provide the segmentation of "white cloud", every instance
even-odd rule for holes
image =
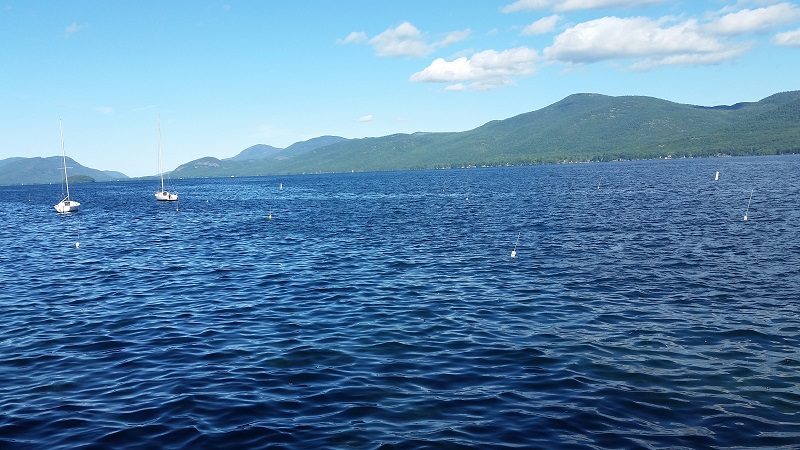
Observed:
[[[455,84],[446,86],[445,89],[447,91],[463,91],[467,89],[467,86],[462,83],[457,83]]]
[[[114,111],[113,107],[107,106],[98,106],[93,109],[98,112],[105,115],[111,115],[115,112]]]
[[[466,39],[471,35],[471,29],[467,29],[460,31],[456,31],[448,33],[444,39],[435,44],[438,47],[442,47],[457,43]]]
[[[447,61],[442,58],[438,58],[422,71],[415,73],[411,76],[410,81],[417,82],[449,82],[469,80],[474,78],[472,67],[467,57],[461,57],[451,61]]]
[[[81,30],[84,27],[74,22],[72,24],[68,26],[65,30],[65,32],[68,37],[76,33]]]
[[[347,37],[339,41],[340,44],[361,43],[366,42],[368,38],[365,32],[354,32],[356,31],[350,33]]]
[[[482,91],[486,91],[498,88],[511,86],[516,83],[510,79],[494,79],[492,80],[475,81],[468,84],[460,83],[449,85],[444,88],[445,91],[452,91],[456,92],[465,91],[474,91],[478,92]]]
[[[739,45],[718,52],[706,53],[688,53],[641,59],[630,66],[629,69],[633,71],[648,71],[662,66],[671,65],[688,65],[692,66],[705,65],[715,65],[736,58],[749,49],[749,45]]]
[[[592,9],[613,8],[632,8],[653,5],[662,3],[666,0],[560,0],[554,2],[554,11],[572,11]]]
[[[800,29],[795,30],[777,34],[773,37],[772,42],[777,45],[784,46],[796,47],[800,47]]]
[[[549,33],[556,29],[557,23],[561,20],[561,16],[557,15],[551,15],[553,16],[544,17],[525,27],[521,33],[523,35],[536,35]]]
[[[449,32],[439,40],[432,39],[409,22],[404,22],[396,27],[388,29],[370,39],[365,32],[352,32],[345,38],[337,41],[341,44],[360,43],[366,43],[373,47],[376,53],[380,56],[419,57],[428,55],[437,49],[462,41],[471,35],[471,29]]]
[[[370,122],[374,119],[373,115],[364,115],[355,120],[358,122]]]
[[[394,28],[390,28],[368,40],[379,56],[424,56],[434,51],[433,47],[424,40],[421,31],[407,21]]]
[[[795,22],[800,16],[800,7],[787,3],[778,4],[756,9],[745,9],[732,13],[727,14],[705,26],[708,31],[716,34],[729,35],[737,35],[770,31],[778,27]]]
[[[552,2],[551,0],[518,0],[513,3],[508,5],[507,5],[501,9],[501,12],[506,13],[516,12],[523,11],[533,11],[537,10],[546,9],[550,7]]]
[[[516,83],[513,79],[507,78],[501,79],[495,79],[483,80],[474,82],[469,86],[470,90],[475,91],[486,91],[504,87],[514,86]]]
[[[632,59],[636,60],[631,68],[639,70],[669,64],[715,64],[740,55],[747,49],[747,45],[734,45],[720,41],[716,38],[703,33],[695,20],[689,20],[679,23],[670,24],[671,19],[665,18],[656,21],[645,17],[624,18],[613,17],[605,17],[573,26],[555,38],[553,45],[543,50],[543,56],[547,59],[570,63],[588,63],[613,59]]]
[[[502,13],[508,13],[526,11],[534,11],[548,9],[557,12],[562,12],[583,10],[609,8],[630,8],[646,6],[662,3],[666,0],[518,0],[500,9]]]
[[[509,85],[511,79],[518,77],[534,75],[536,71],[534,64],[538,59],[538,53],[534,50],[524,47],[521,47],[502,51],[488,50],[473,54],[471,58],[461,57],[451,61],[447,61],[439,57],[424,69],[411,75],[410,81],[417,82],[449,83],[474,82],[470,87],[474,90],[484,90]],[[464,90],[463,86],[456,84],[446,88],[450,90]]]

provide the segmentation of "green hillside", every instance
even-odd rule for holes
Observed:
[[[5,185],[63,183],[64,175],[63,160],[61,156],[25,158],[18,157],[0,160],[0,184]],[[70,181],[109,181],[128,178],[124,175],[117,172],[107,172],[85,167],[68,157],[66,157]]]
[[[643,159],[666,157],[697,157],[719,155],[759,155],[789,153],[800,153],[800,90],[775,94],[760,101],[725,106],[705,107],[676,103],[650,97],[632,96],[613,97],[599,94],[575,94],[547,107],[503,120],[496,120],[465,132],[399,134],[374,138],[348,139],[335,136],[324,136],[296,143],[284,149],[259,144],[246,149],[235,157],[222,160],[211,157],[201,158],[179,166],[171,174],[171,178],[216,177],[364,171],[407,170],[458,167],[514,165]],[[61,157],[45,158],[11,158],[0,161],[0,184],[41,183],[61,182],[63,175]],[[84,175],[99,181],[121,178],[119,173],[109,173],[86,168],[69,159],[70,175]]]
[[[238,166],[221,163],[212,168],[207,157],[184,165],[176,169],[176,175],[184,177],[201,176],[258,175],[301,173],[399,170],[475,166],[486,166],[679,157],[800,153],[800,90],[776,94],[758,102],[716,107],[703,107],[676,103],[650,97],[630,96],[614,97],[596,94],[575,94],[547,107],[507,119],[494,121],[465,132],[400,134],[375,138],[353,139],[319,147],[289,158],[261,160]]]

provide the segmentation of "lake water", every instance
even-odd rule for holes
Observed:
[[[181,196],[178,204],[155,202],[156,182],[75,184],[70,193],[84,205],[78,214],[57,215],[51,206],[60,200],[61,186],[0,187],[3,200],[0,269],[0,447],[5,449],[138,448],[350,448],[354,449],[499,448],[799,448],[800,428],[800,156],[778,156],[383,173],[187,180],[173,180]]]

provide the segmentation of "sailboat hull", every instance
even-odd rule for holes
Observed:
[[[159,201],[177,201],[178,199],[178,194],[174,193],[170,193],[170,192],[165,190],[163,191],[159,191],[154,194],[156,199]]]
[[[79,202],[65,199],[58,203],[59,204],[54,205],[54,209],[59,213],[68,213],[80,211],[79,210],[81,204]]]
[[[56,205],[54,205],[54,209],[59,213],[64,213],[77,212],[80,207],[80,203],[70,199],[69,184],[69,179],[67,174],[66,155],[64,147],[63,129],[59,120],[59,126],[61,138],[62,156],[64,170],[64,174],[66,190],[66,197]]]

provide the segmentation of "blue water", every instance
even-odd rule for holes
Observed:
[[[799,448],[800,439],[800,156],[779,156],[384,173],[186,180],[173,180],[182,197],[177,204],[155,202],[155,182],[75,184],[70,193],[84,205],[77,215],[57,215],[51,206],[61,199],[61,186],[0,187],[3,200],[0,269],[0,449],[275,448],[298,449],[543,448]]]

